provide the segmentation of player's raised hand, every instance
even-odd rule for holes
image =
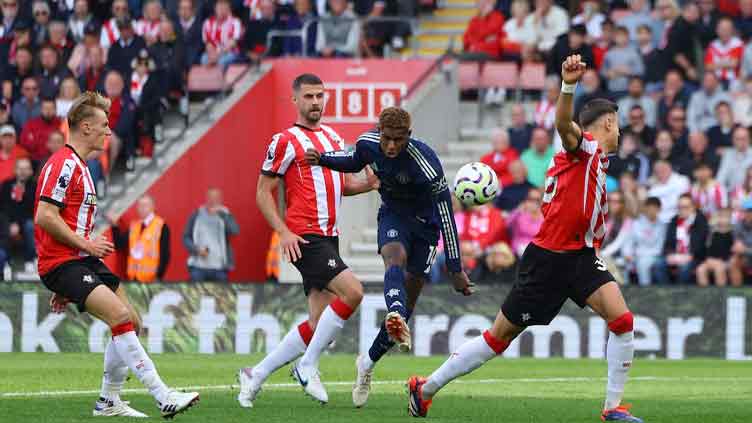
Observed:
[[[468,275],[463,271],[461,271],[456,273],[450,272],[449,276],[452,282],[454,288],[456,292],[461,293],[465,296],[473,295],[475,285],[470,281]]]
[[[380,187],[380,182],[379,178],[378,178],[370,167],[371,166],[366,166],[364,169],[365,174],[367,183],[371,190],[378,190]]]
[[[319,161],[321,156],[321,154],[315,149],[310,148],[305,151],[304,156],[304,157],[306,161],[309,165],[319,165]]]
[[[308,241],[288,230],[280,234],[280,245],[285,259],[289,262],[294,262],[301,258],[302,254],[300,248],[299,243],[306,244],[308,243]]]
[[[64,312],[66,307],[70,303],[69,299],[59,295],[54,292],[49,303],[51,309],[53,313],[60,314]]]
[[[109,255],[114,252],[114,244],[110,240],[103,236],[100,236],[91,241],[87,252],[93,256],[99,258],[103,258]]]
[[[583,62],[580,55],[575,54],[568,56],[562,64],[562,79],[565,83],[572,84],[578,82],[587,69],[587,65]]]

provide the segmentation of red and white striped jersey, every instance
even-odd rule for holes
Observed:
[[[590,134],[584,131],[583,138],[577,151],[572,153],[561,151],[553,157],[546,175],[542,209],[544,220],[539,231],[532,241],[542,248],[555,251],[576,250],[586,247],[599,248],[606,233],[605,221],[607,212],[606,173],[609,163],[607,157]]]
[[[690,192],[693,200],[696,205],[706,216],[710,216],[719,210],[729,206],[729,201],[727,191],[720,183],[714,181],[706,187],[701,187],[697,184],[693,185]]]
[[[202,38],[204,43],[223,50],[238,51],[237,44],[233,50],[229,48],[231,41],[239,41],[243,32],[243,27],[240,20],[233,16],[227,18],[220,21],[216,16],[212,16],[204,22],[202,32]]]
[[[311,147],[321,152],[338,151],[344,149],[344,140],[330,127],[322,124],[318,130],[312,130],[300,125],[296,125],[282,132],[275,134],[268,148],[266,157],[262,167],[262,174],[269,176],[280,176],[284,178],[286,190],[285,195],[287,208],[285,222],[289,229],[296,234],[315,234],[325,236],[335,236],[339,234],[337,223],[344,185],[344,174],[321,166],[311,166],[305,161],[304,152]]]
[[[100,40],[100,44],[106,51],[119,40],[120,36],[119,30],[116,24],[116,19],[112,18],[104,22],[101,29]]]
[[[97,208],[97,197],[94,184],[85,161],[76,153],[70,145],[66,146],[52,155],[40,172],[40,182],[36,190],[35,212],[39,201],[47,202],[55,205],[60,208],[60,215],[69,228],[82,237],[88,239],[94,226]],[[55,240],[51,235],[38,226],[35,226],[35,239],[38,258],[38,270],[40,275],[44,275],[62,263],[88,256],[88,253],[79,250]]]
[[[737,79],[742,59],[744,48],[744,43],[737,37],[732,37],[725,46],[719,39],[716,39],[707,47],[704,62],[707,64],[718,64],[724,61],[733,60],[737,60],[737,65],[735,69],[717,69],[716,74],[720,79],[730,81]]]
[[[143,37],[153,37],[155,38],[159,36],[160,30],[161,20],[157,20],[153,21],[144,19],[143,18],[136,21],[133,25],[135,33]]]

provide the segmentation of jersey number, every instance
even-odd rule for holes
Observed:
[[[544,203],[550,203],[557,192],[558,176],[549,176],[545,178],[544,187],[544,194],[542,199]]]

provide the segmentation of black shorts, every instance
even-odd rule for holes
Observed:
[[[100,285],[105,285],[115,292],[119,286],[120,282],[119,278],[111,272],[99,258],[89,257],[65,262],[41,277],[42,282],[49,290],[70,300],[77,305],[79,312],[85,311],[85,302],[91,292]]]
[[[302,257],[293,263],[302,276],[305,294],[307,297],[312,287],[323,291],[335,277],[348,268],[339,255],[339,248],[338,237],[323,236],[312,234],[305,234],[300,237],[306,240],[309,244],[299,244]]]
[[[579,307],[584,308],[588,297],[604,284],[615,280],[602,260],[598,258],[592,248],[585,248],[581,250],[563,253],[556,253],[530,243],[524,252],[520,260],[517,280],[501,307],[503,313],[508,320],[517,326],[547,325],[556,317],[567,298],[572,299]]]

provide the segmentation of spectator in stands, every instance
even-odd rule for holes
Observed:
[[[694,176],[695,182],[692,187],[690,192],[695,205],[707,216],[712,216],[718,211],[725,208],[729,205],[727,190],[719,183],[713,179],[713,170],[707,163],[700,163],[694,170]]]
[[[643,78],[637,77],[632,77],[629,82],[627,95],[618,101],[620,126],[626,126],[629,122],[629,116],[634,106],[640,106],[644,115],[645,123],[652,128],[656,126],[657,107],[654,99],[645,94]]]
[[[623,172],[628,172],[635,176],[640,184],[646,184],[650,171],[650,161],[646,155],[640,151],[638,141],[634,134],[628,132],[624,132],[619,143],[619,149],[616,155],[611,157],[607,173],[617,179]]]
[[[703,262],[707,254],[706,243],[709,233],[709,227],[707,219],[702,213],[698,213],[689,194],[682,194],[678,202],[678,214],[672,218],[667,228],[663,249],[663,257],[659,258],[652,268],[652,273],[655,283],[665,285],[671,282],[674,271],[676,283],[683,285],[693,283],[696,267]]]
[[[186,60],[184,44],[179,40],[175,31],[175,25],[172,21],[165,19],[160,23],[160,32],[158,41],[149,47],[149,53],[156,65],[156,71],[160,76],[162,86],[161,95],[164,97],[167,93],[176,92],[182,94],[186,77],[190,67]]]
[[[709,166],[713,174],[716,174],[720,164],[720,157],[716,154],[715,150],[709,147],[708,137],[703,132],[696,132],[689,135],[689,149],[688,154],[691,165],[690,165],[693,169],[703,163]]]
[[[63,64],[66,64],[70,57],[75,45],[74,41],[68,37],[68,29],[66,25],[63,21],[55,20],[49,24],[49,38],[48,43],[53,47],[57,54],[59,59],[59,63]]]
[[[658,0],[657,7],[664,22],[664,29],[659,48],[664,50],[664,54],[668,61],[667,68],[679,71],[685,81],[696,83],[699,81],[698,65],[695,53],[696,32],[695,27],[699,19],[699,10],[696,4],[692,2],[686,3],[680,13],[676,0]]]
[[[60,129],[62,123],[61,119],[57,116],[56,102],[54,98],[50,97],[44,97],[41,102],[40,115],[27,121],[22,130],[19,144],[27,150],[33,163],[37,166],[50,155],[47,149],[47,141],[51,132]]]
[[[546,68],[547,74],[556,75],[560,73],[561,69],[561,65],[568,56],[576,54],[581,55],[583,63],[594,63],[594,57],[592,49],[586,42],[587,36],[587,30],[584,24],[578,24],[570,27],[567,33],[559,37],[551,50],[547,55]]]
[[[723,82],[726,87],[738,78],[741,61],[744,48],[744,44],[739,38],[734,35],[734,28],[733,21],[727,17],[723,17],[718,22],[716,31],[718,38],[712,41],[706,48],[704,60],[706,72],[714,72],[719,79]]]
[[[729,267],[730,281],[733,286],[739,287],[743,285],[752,265],[752,198],[748,198],[740,205],[743,212],[741,220],[735,224],[733,235],[735,240],[732,249],[732,256]]]
[[[44,0],[35,0],[32,4],[33,21],[32,30],[32,36],[31,43],[34,48],[42,45],[47,41],[49,33],[48,28],[51,16],[50,5]]]
[[[669,222],[677,213],[679,197],[684,194],[688,193],[690,189],[690,183],[689,178],[673,171],[669,162],[665,160],[659,160],[654,163],[653,179],[647,193],[648,197],[657,197],[661,203],[661,211],[659,217],[662,222]]]
[[[658,104],[657,128],[663,128],[668,126],[668,117],[669,113],[673,108],[678,107],[684,110],[688,107],[691,95],[690,90],[686,87],[683,79],[680,73],[674,70],[670,70],[666,74],[663,90],[659,97]]]
[[[502,192],[498,195],[494,201],[496,207],[507,212],[515,209],[524,201],[527,196],[529,191],[534,187],[527,179],[527,171],[523,162],[519,160],[517,160],[509,164],[509,171],[512,181],[509,185],[503,186]]]
[[[471,272],[482,262],[486,253],[489,248],[499,243],[504,243],[508,245],[509,241],[507,233],[507,227],[505,219],[499,210],[487,205],[470,208],[464,216],[463,233],[458,233],[462,251],[463,261]]]
[[[175,27],[178,38],[184,44],[185,52],[186,68],[199,63],[203,51],[202,26],[200,19],[196,16],[196,12],[193,0],[180,0],[178,6],[178,14]]]
[[[744,181],[742,184],[736,186],[733,190],[729,191],[730,202],[731,206],[734,211],[734,215],[733,218],[734,222],[738,222],[742,220],[743,216],[742,210],[742,206],[745,200],[752,197],[752,167],[748,167],[744,173],[745,174]]]
[[[347,9],[347,0],[329,0],[330,11],[322,16],[322,20],[318,23],[316,46],[316,50],[319,55],[323,57],[353,57],[357,52],[360,35],[360,27],[355,19],[355,15]]]
[[[19,158],[15,164],[15,177],[2,183],[0,187],[0,210],[8,219],[9,224],[8,231],[11,240],[19,240],[22,246],[24,265],[24,273],[32,274],[36,273],[36,253],[34,237],[34,202],[36,190],[36,182],[34,178],[34,172],[31,161],[27,158]]]
[[[110,48],[120,40],[120,29],[117,23],[119,19],[121,21],[130,16],[130,14],[127,0],[113,0],[111,8],[111,13],[112,17],[104,22],[101,32],[100,41],[101,45],[107,53]]]
[[[147,46],[150,46],[158,41],[160,30],[160,25],[163,13],[162,6],[159,0],[146,0],[143,6],[143,17],[135,22],[133,26],[135,33],[143,38]]]
[[[83,62],[84,66],[81,73],[78,78],[79,87],[83,91],[93,91],[104,92],[104,82],[106,74],[106,68],[104,50],[101,46],[95,45],[88,50],[87,56]]]
[[[534,129],[531,141],[531,146],[523,152],[520,158],[527,169],[527,179],[534,187],[542,188],[545,180],[545,174],[547,170],[554,153],[551,143],[549,132],[539,127]]]
[[[504,16],[495,8],[495,0],[478,0],[478,12],[469,22],[463,36],[463,49],[465,54],[483,60],[498,60],[501,56],[501,52],[502,28],[504,24]]]
[[[521,257],[525,249],[538,232],[543,221],[543,217],[541,209],[542,199],[542,190],[535,188],[531,188],[522,202],[510,214],[508,220],[508,226],[511,240],[510,245],[517,257]]]
[[[10,66],[7,71],[8,73],[4,76],[4,80],[8,80],[12,83],[13,99],[15,101],[19,98],[23,91],[22,87],[23,81],[27,78],[34,76],[34,70],[33,66],[34,62],[34,55],[28,47],[19,47],[16,51],[15,64]]]
[[[259,0],[260,15],[258,19],[249,20],[246,24],[246,30],[244,34],[244,48],[248,57],[252,63],[258,62],[265,53],[271,56],[279,56],[281,49],[280,40],[275,38],[272,42],[270,51],[267,51],[267,35],[270,30],[278,28],[280,25],[277,18],[275,1],[269,0]]]
[[[733,148],[729,148],[723,153],[720,166],[717,175],[717,180],[729,191],[742,184],[745,175],[744,171],[752,165],[752,148],[750,148],[750,134],[749,129],[742,127],[737,127],[732,134],[732,138]]]
[[[715,285],[720,286],[726,286],[728,279],[728,271],[734,243],[734,239],[733,228],[731,219],[732,213],[730,209],[726,208],[720,210],[711,217],[711,230],[708,241],[707,254],[707,258],[696,268],[696,276],[697,284],[704,287],[710,285],[710,275],[712,274]]]
[[[242,24],[240,20],[232,14],[230,0],[217,0],[214,9],[214,15],[208,18],[204,23],[202,29],[202,40],[205,45],[205,52],[201,58],[201,63],[205,65],[217,65],[225,67],[237,61],[239,50],[238,44],[242,36],[243,30]]]
[[[735,123],[746,127],[752,127],[752,77],[747,77],[744,82],[739,84],[738,90],[734,92],[733,109],[733,114]],[[750,59],[752,59],[752,49],[748,51]],[[748,56],[745,52],[745,60]]]
[[[60,83],[67,77],[73,75],[66,66],[60,64],[58,53],[51,44],[46,44],[40,48],[39,57],[41,70],[38,76],[41,97],[54,97],[57,95]]]
[[[607,88],[614,96],[618,98],[626,94],[631,77],[642,77],[645,71],[644,63],[642,62],[642,58],[634,46],[630,44],[628,30],[624,27],[617,27],[614,38],[615,44],[606,53],[603,64],[601,68],[601,73],[607,81]]]
[[[62,132],[58,130],[59,131],[53,131],[49,136],[47,143],[47,148],[50,153],[50,157],[52,155],[64,147],[66,142],[65,136]],[[44,161],[44,164],[49,159],[49,155]]]
[[[8,55],[11,43],[14,40],[13,33],[16,27],[23,19],[17,19],[19,9],[18,4],[18,0],[3,0],[0,4],[0,10],[2,13],[2,25],[0,25],[0,53],[4,57]],[[0,66],[5,66],[3,62]]]
[[[706,49],[711,42],[715,39],[717,26],[722,15],[716,8],[716,0],[699,0],[698,4],[700,12],[700,17],[697,25],[698,37],[702,48]]]
[[[133,101],[130,97],[130,90],[126,91],[123,78],[117,71],[109,71],[106,75],[104,85],[104,90],[106,95],[111,101],[110,110],[108,116],[109,123],[112,133],[110,140],[108,151],[108,161],[112,167],[115,165],[122,149],[125,154],[127,165],[134,153],[135,147],[135,136],[134,132],[135,126],[136,107]]]
[[[613,41],[615,26],[612,20],[607,18],[602,24],[601,29],[601,37],[592,41],[591,47],[594,57],[594,68],[597,72],[601,68],[606,53],[611,46]]]
[[[560,90],[561,82],[557,75],[550,75],[546,77],[543,90],[545,94],[541,100],[536,106],[534,114],[534,123],[539,127],[544,128],[547,130],[552,130],[554,125],[556,106]]]
[[[514,0],[511,5],[511,18],[506,21],[503,27],[503,32],[505,36],[502,47],[503,53],[513,59],[521,59],[524,61],[530,61],[534,56],[536,37],[533,20],[527,18],[529,14],[529,2],[526,0]]]
[[[654,163],[660,160],[664,160],[670,163],[673,170],[683,175],[688,177],[692,175],[692,163],[687,156],[685,151],[677,147],[673,137],[668,131],[663,130],[658,132],[656,137],[655,150],[651,160]]]
[[[133,71],[130,84],[130,97],[136,105],[136,119],[139,130],[139,134],[138,144],[143,143],[142,138],[146,137],[151,146],[156,139],[155,129],[162,121],[162,113],[161,104],[162,100],[165,96],[159,75],[155,73],[156,67],[154,60],[150,57],[147,50],[143,49],[132,63]],[[140,147],[146,148],[145,144]]]
[[[13,178],[15,170],[15,164],[17,160],[29,157],[29,153],[22,147],[17,145],[16,132],[13,126],[8,124],[0,126],[0,182],[3,182],[12,178]]]
[[[14,125],[18,128],[23,128],[28,120],[36,117],[40,115],[41,102],[39,99],[39,85],[37,81],[34,77],[28,77],[23,80],[21,89],[22,97],[14,103],[11,113]]]
[[[672,108],[668,116],[668,129],[675,143],[676,154],[682,154],[686,153],[688,144],[688,137],[689,131],[687,127],[687,119],[688,119],[686,111],[680,107],[677,106]]]
[[[711,127],[707,130],[707,135],[709,139],[710,147],[712,150],[720,152],[722,150],[732,146],[731,133],[736,125],[731,107],[729,103],[722,101],[716,104],[715,111],[716,120],[718,124]]]
[[[629,32],[630,39],[635,43],[638,39],[638,28],[641,26],[647,26],[651,29],[654,47],[658,45],[660,40],[660,36],[663,30],[663,23],[652,16],[649,2],[645,0],[629,0],[629,13],[617,22],[617,24],[627,28]],[[655,8],[658,9],[661,7],[658,3]]]
[[[739,31],[740,35],[743,39],[748,40],[752,37],[752,2],[743,0],[738,1],[739,7],[739,12],[740,12],[735,21],[736,27]]]
[[[404,22],[381,22],[367,21],[364,30],[365,51],[368,56],[384,56],[384,47],[388,44],[392,49],[397,51],[402,50],[405,46],[405,40],[410,34],[411,30],[410,25]],[[399,16],[408,17],[412,15],[408,12],[404,12],[405,6],[403,6],[412,2],[393,0],[381,0],[372,2],[372,6],[367,19],[377,19],[383,17],[395,17]]]
[[[68,20],[68,27],[75,43],[79,43],[83,42],[85,35],[85,29],[88,24],[93,21],[93,16],[90,12],[89,8],[89,4],[87,0],[75,0],[73,13],[71,15]]]
[[[625,274],[625,268],[626,262],[624,253],[632,231],[633,217],[628,211],[625,205],[625,200],[623,194],[618,191],[608,193],[608,213],[606,223],[606,234],[603,240],[600,256],[605,259],[607,266],[613,271],[617,271],[616,278],[624,283],[629,282],[629,275]]]
[[[601,81],[598,73],[593,69],[588,69],[583,75],[580,86],[581,86],[575,96],[575,110],[574,116],[578,116],[584,104],[595,98],[604,98],[613,99],[612,93],[602,90]]]
[[[629,125],[624,129],[624,133],[628,132],[634,135],[638,142],[639,149],[645,154],[649,156],[653,154],[656,134],[655,128],[647,125],[646,123],[645,110],[639,105],[635,105],[630,108],[628,118]]]
[[[83,39],[75,46],[67,63],[68,68],[72,71],[74,76],[78,78],[83,74],[84,70],[89,63],[90,59],[90,52],[93,47],[101,47],[99,43],[100,35],[100,27],[94,22],[90,22],[83,28],[84,34]]]
[[[634,266],[638,281],[641,286],[651,285],[651,269],[662,255],[667,225],[658,218],[661,210],[661,203],[658,197],[650,197],[644,202],[643,211],[640,217],[636,219],[632,226],[629,237],[624,246],[622,253],[626,262]]]
[[[80,94],[80,89],[76,80],[72,77],[67,77],[61,82],[60,87],[59,94],[56,99],[56,115],[62,119],[67,118],[67,114],[74,101]]]
[[[495,172],[502,187],[512,184],[512,176],[509,170],[509,165],[519,159],[519,154],[515,149],[510,146],[510,140],[507,132],[501,129],[495,129],[492,134],[492,144],[493,150],[485,155],[481,157],[480,161],[490,166]]]
[[[147,194],[138,199],[136,209],[138,218],[131,221],[127,231],[121,231],[113,214],[108,215],[107,219],[111,228],[113,241],[117,250],[127,250],[127,274],[128,280],[137,281],[143,283],[150,283],[162,280],[169,264],[171,255],[170,244],[170,230],[163,218],[155,213],[155,203],[153,198]]]
[[[583,0],[581,12],[572,19],[572,25],[585,25],[588,43],[592,43],[593,40],[599,39],[602,35],[602,25],[606,18],[604,14],[600,12],[600,2],[596,0]],[[585,62],[589,64],[594,62]]]
[[[516,103],[511,105],[511,124],[508,129],[508,133],[510,140],[511,147],[520,152],[525,150],[530,146],[530,141],[534,127],[527,119],[525,108],[520,104]]]
[[[234,255],[229,241],[230,237],[239,233],[239,228],[235,219],[227,207],[222,204],[222,192],[218,189],[212,188],[208,190],[206,204],[193,213],[190,217],[183,233],[183,242],[190,255],[188,259],[188,267],[192,281],[203,281],[207,280],[226,281],[228,271],[234,267]]]
[[[291,15],[287,21],[284,29],[289,30],[302,30],[305,24],[316,17],[311,4],[311,0],[294,0],[294,7],[295,13]],[[299,56],[303,54],[303,47],[302,40],[297,37],[286,37],[283,41],[283,48],[282,55],[287,56]],[[306,53],[310,54],[315,51],[315,45],[317,37],[317,24],[310,24],[308,28],[306,36]]]
[[[135,34],[130,17],[119,18],[116,22],[120,35],[118,41],[109,48],[107,59],[107,67],[118,72],[122,75],[125,80],[130,80],[132,69],[132,63],[142,49],[147,48],[143,38]]]
[[[640,25],[637,30],[637,48],[645,67],[644,78],[645,90],[648,94],[652,94],[660,92],[663,86],[663,80],[666,73],[665,60],[661,51],[655,48],[653,33],[650,26],[646,25]]]
[[[536,40],[536,47],[540,53],[546,54],[554,45],[557,38],[568,30],[569,26],[569,17],[567,11],[561,7],[553,3],[553,0],[535,0],[534,4],[535,6],[533,13],[526,18],[532,25]]]
[[[514,265],[516,261],[515,255],[512,251],[510,246],[505,242],[499,242],[488,247],[480,258],[480,266],[477,266],[475,270],[472,274],[473,280],[488,281],[495,282],[513,280],[514,276]]]

